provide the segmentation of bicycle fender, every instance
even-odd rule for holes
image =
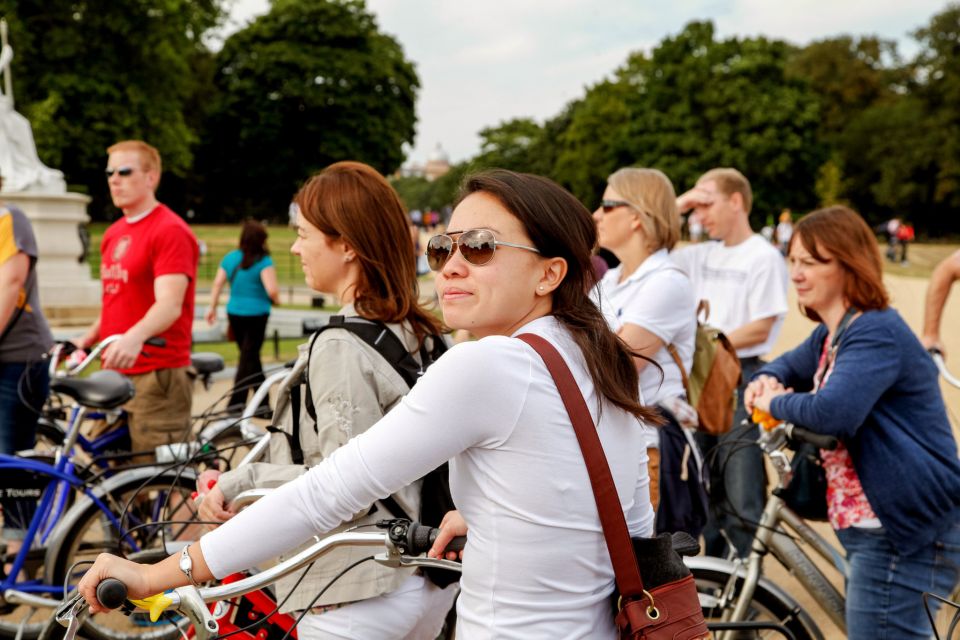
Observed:
[[[711,570],[731,576],[736,570],[738,576],[746,578],[746,568],[742,566],[738,568],[734,562],[719,558],[708,556],[683,557],[684,562],[691,570],[698,569]],[[792,608],[800,608],[799,603],[783,589],[761,574],[757,584],[762,587]]]
[[[73,525],[83,518],[90,509],[99,509],[89,495],[83,493],[61,518],[47,539],[44,566],[45,584],[53,584],[56,578],[53,574],[55,562],[60,549]],[[101,502],[110,494],[128,489],[135,489],[145,482],[157,477],[172,480],[178,475],[178,471],[162,466],[149,466],[121,471],[93,487],[90,493]],[[184,468],[179,474],[180,479],[190,482],[196,482],[197,472],[191,468]]]

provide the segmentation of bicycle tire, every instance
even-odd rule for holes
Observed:
[[[0,607],[0,638],[16,638],[19,627],[19,622],[30,608],[25,605],[16,605],[4,602]],[[35,545],[29,552],[23,570],[30,579],[42,579],[46,573],[44,548],[38,546],[41,532],[37,532]],[[42,451],[29,450],[17,453],[20,459],[38,461],[53,466],[54,460],[48,452]],[[32,640],[36,639],[44,625],[44,620],[28,623],[24,628],[21,640]],[[73,503],[76,497],[75,491],[68,486],[66,496],[65,508],[69,508]],[[29,522],[22,522],[24,530],[29,526]]]
[[[773,591],[762,583],[758,583],[749,607],[750,620],[775,622],[788,629],[797,640],[823,640],[823,635],[809,613],[796,603]],[[711,605],[727,584],[732,574],[730,570],[701,567],[691,567],[701,600],[704,616],[708,624],[712,621],[719,622],[724,611]],[[729,633],[737,640],[784,638],[783,634],[772,631],[738,631]],[[738,578],[737,591],[742,583],[742,578]]]
[[[111,510],[122,510],[131,498],[138,495],[129,511],[134,513],[129,521],[146,524],[159,513],[161,519],[196,519],[196,510],[190,497],[195,485],[195,478],[193,474],[179,476],[172,470],[145,481],[141,475],[131,475],[129,480],[120,480],[109,492]],[[79,560],[92,560],[101,552],[129,554],[131,546],[116,533],[115,527],[107,527],[101,510],[90,502],[82,506],[82,513],[72,519],[62,537],[51,564],[53,578],[62,583],[73,563]],[[88,640],[174,640],[181,636],[180,627],[167,623],[157,626],[137,627],[119,612],[111,612],[85,619],[78,634]],[[155,527],[144,527],[130,534],[141,546],[140,556],[153,556],[148,559],[156,562],[168,555],[161,545],[162,538],[167,544],[197,539],[200,533],[196,525],[172,525],[168,532],[159,525]],[[178,503],[178,513],[163,515],[162,503],[172,489]],[[75,585],[84,571],[79,568],[70,576],[69,584]]]

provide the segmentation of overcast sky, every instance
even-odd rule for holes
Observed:
[[[585,88],[610,74],[635,49],[649,50],[665,36],[677,33],[691,20],[712,19],[720,37],[766,35],[800,44],[838,34],[874,34],[899,41],[901,55],[916,52],[909,34],[947,6],[946,0],[678,0],[656,3],[648,0],[367,0],[367,7],[376,15],[381,31],[394,35],[417,68],[421,84],[417,105],[417,135],[407,161],[422,163],[439,142],[455,163],[479,151],[478,130],[515,117],[532,117],[540,122],[558,113],[567,102],[583,95]],[[269,0],[235,0],[226,31],[230,33],[269,9]]]

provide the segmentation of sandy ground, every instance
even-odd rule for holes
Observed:
[[[918,335],[922,323],[923,307],[927,284],[925,279],[888,275],[885,280],[891,295],[892,303]],[[789,591],[806,608],[813,613],[827,640],[841,640],[846,637],[826,616],[784,569],[771,559],[765,568],[766,575]],[[795,346],[808,336],[816,325],[801,315],[796,306],[795,295],[791,286],[790,297],[790,311],[774,349],[770,355],[774,357]],[[953,354],[953,361],[960,362],[960,332],[955,328],[960,327],[960,293],[955,293],[949,301],[945,312],[943,326],[944,341],[948,354]],[[960,414],[960,390],[942,384],[955,433],[960,437],[960,424],[957,419]],[[194,411],[207,405],[227,389],[228,381],[220,381],[208,392],[200,392],[195,396]],[[814,527],[830,541],[837,542],[828,524],[818,524]],[[954,365],[954,374],[960,374],[960,365]],[[842,581],[834,575],[836,584],[842,589]]]

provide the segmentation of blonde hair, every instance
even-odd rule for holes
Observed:
[[[162,165],[160,155],[156,148],[140,140],[126,140],[114,144],[106,149],[108,154],[125,151],[138,153],[140,160],[142,171],[156,171],[159,176],[162,172]]]
[[[742,199],[744,211],[749,214],[752,206],[752,192],[750,184],[746,177],[736,169],[732,168],[714,168],[702,175],[697,182],[716,181],[719,190],[727,196],[731,196],[735,193],[739,193]]]
[[[676,196],[674,188],[668,177],[659,170],[651,168],[622,168],[609,176],[607,183],[640,213],[639,219],[650,250],[655,251],[662,248],[673,249],[680,237],[680,218],[676,203]]]

